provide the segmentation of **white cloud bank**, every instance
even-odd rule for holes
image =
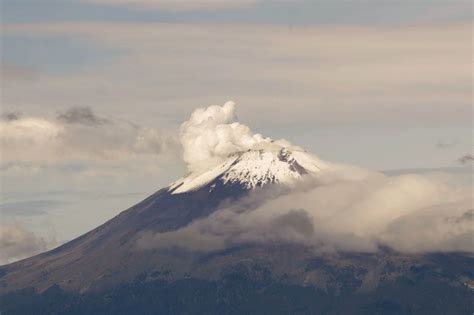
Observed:
[[[259,193],[231,207],[218,210],[207,218],[197,221],[176,231],[145,235],[138,243],[143,248],[179,246],[200,250],[214,250],[241,243],[294,242],[307,245],[322,250],[375,251],[380,246],[388,246],[396,250],[408,252],[441,251],[463,251],[474,252],[474,218],[472,185],[460,185],[453,176],[436,174],[388,176],[379,173],[347,166],[332,164],[331,168],[322,172],[314,181],[302,183],[300,187],[287,194],[268,197]],[[234,103],[228,102],[223,107],[213,106],[196,110],[188,121],[182,125],[181,137],[184,147],[184,160],[192,167],[210,159],[221,158],[235,152],[273,143],[259,134],[253,134],[247,126],[234,121]]]
[[[195,222],[177,231],[147,235],[139,241],[139,245],[144,248],[179,246],[196,250],[216,250],[243,243],[292,242],[307,245],[319,250],[332,250],[374,252],[380,246],[387,246],[403,252],[454,251],[474,252],[474,213],[472,207],[472,187],[451,187],[445,179],[411,174],[394,177],[390,177],[377,173],[368,173],[364,179],[356,180],[349,180],[333,174],[326,174],[317,182],[289,194],[272,199],[257,207],[252,207],[253,202],[245,202],[230,208],[220,209],[207,218]],[[339,170],[345,172],[352,172],[349,168]]]
[[[156,156],[177,151],[175,138],[167,132],[155,128],[143,127],[119,120],[108,119],[96,116],[88,107],[74,107],[62,113],[58,114],[56,118],[30,117],[23,117],[18,115],[6,114],[0,122],[1,163],[28,161],[51,161],[63,159],[109,160],[119,160],[134,159],[146,156]]]

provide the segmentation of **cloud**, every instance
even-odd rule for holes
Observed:
[[[446,208],[435,207],[421,212],[402,217],[390,223],[383,236],[383,241],[388,244],[394,244],[398,250],[411,252],[444,251],[457,251],[474,252],[474,229],[473,210],[464,208],[459,209],[455,203],[451,205],[445,205]],[[450,206],[454,209],[445,209]],[[468,206],[467,203],[462,207]]]
[[[2,149],[2,163],[25,161],[48,161],[74,159],[97,160],[108,160],[112,159],[125,160],[135,159],[145,156],[154,157],[167,154],[174,155],[179,149],[174,136],[168,132],[154,128],[139,126],[125,121],[100,117],[95,114],[89,107],[74,107],[64,112],[59,114],[56,119],[52,119],[40,117],[13,117],[17,119],[0,120],[0,142]]]
[[[257,3],[259,0],[82,0],[86,2],[106,5],[121,6],[137,9],[148,9],[172,11],[210,10],[224,9],[251,5]]]
[[[2,150],[2,162],[27,159],[31,158],[35,159],[51,152],[52,147],[57,141],[58,137],[62,131],[63,127],[51,121],[41,118],[36,118],[26,117],[24,118],[4,121],[0,121],[0,143]]]
[[[471,183],[464,184],[465,177],[441,172],[414,173],[410,171],[392,176],[351,166],[331,163],[329,167],[321,171],[317,177],[307,179],[289,191],[276,188],[257,193],[231,206],[219,209],[208,217],[194,222],[178,230],[164,233],[146,233],[138,242],[138,246],[145,249],[176,246],[199,250],[214,250],[244,243],[293,242],[324,250],[363,251],[374,251],[382,245],[406,252],[441,251],[474,251],[474,245],[468,241],[474,237],[474,227],[470,216],[473,200]],[[230,101],[221,106],[215,105],[195,110],[188,121],[181,124],[180,139],[183,146],[183,158],[191,171],[209,166],[210,161],[221,161],[233,153],[253,149],[279,149],[284,146],[290,149],[300,149],[283,140],[274,141],[252,132],[249,127],[236,121],[235,104]]]
[[[467,154],[463,156],[458,159],[458,161],[459,163],[464,165],[470,163],[472,163],[474,160],[474,156],[471,154]]]
[[[472,186],[451,186],[452,176],[429,174],[421,175],[409,174],[397,176],[386,176],[380,173],[354,169],[346,166],[337,166],[338,170],[326,171],[315,181],[306,183],[297,189],[285,194],[272,196],[261,196],[262,192],[250,197],[252,202],[242,201],[242,203],[220,209],[206,218],[192,223],[176,231],[161,233],[147,233],[138,242],[138,246],[143,249],[177,246],[195,250],[211,251],[248,243],[273,243],[278,242],[302,244],[318,250],[374,252],[382,245],[404,252],[461,251],[474,252],[474,227],[472,219]]]
[[[33,233],[26,230],[20,226],[16,225],[0,225],[0,264],[4,264],[25,258],[39,253],[47,249],[48,245],[44,239],[36,237]]]
[[[199,168],[206,168],[213,164],[221,162],[233,153],[245,151],[250,149],[275,147],[279,148],[284,147],[290,148],[295,146],[284,140],[274,141],[257,133],[252,133],[249,127],[236,121],[235,108],[235,102],[229,101],[222,106],[213,105],[206,108],[198,108],[192,114],[189,120],[182,124],[180,134],[180,140],[183,147],[183,160],[187,163],[190,170],[195,170]]]
[[[1,118],[2,120],[9,121],[18,120],[20,117],[21,116],[20,113],[16,112],[5,112],[7,113],[2,113]]]
[[[456,142],[447,142],[440,140],[439,140],[435,143],[435,147],[439,149],[447,149],[451,148],[456,145]]]
[[[82,124],[86,125],[95,126],[103,124],[107,122],[107,119],[101,118],[95,115],[92,111],[90,107],[80,106],[76,107],[72,107],[64,112],[57,115],[57,119],[65,123],[72,124]]]
[[[236,99],[251,124],[286,124],[290,121],[321,126],[333,125],[396,126],[419,126],[420,121],[429,126],[471,126],[471,23],[396,27],[332,26],[311,25],[290,28],[276,25],[237,25],[141,23],[41,23],[4,25],[4,33],[11,36],[68,37],[85,47],[92,46],[108,51],[112,49],[117,52],[105,60],[83,65],[74,71],[64,71],[59,75],[41,74],[41,80],[20,82],[10,81],[5,84],[3,99],[4,108],[31,107],[35,109],[52,104],[76,102],[111,111],[119,110],[130,115],[137,115],[135,108],[140,108],[147,116],[159,114],[164,108],[176,120],[190,112],[198,104],[212,104],[228,99]]]

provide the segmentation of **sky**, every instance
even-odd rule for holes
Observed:
[[[1,5],[1,109],[0,136],[2,143],[0,217],[3,234],[34,245],[19,247],[15,257],[49,248],[84,233],[186,173],[177,134],[180,126],[196,108],[234,101],[238,118],[253,130],[274,139],[285,138],[326,160],[350,164],[373,170],[389,171],[435,169],[472,172],[472,1],[415,1],[316,0],[310,1],[208,0],[2,0]]]

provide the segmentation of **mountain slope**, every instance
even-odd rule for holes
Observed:
[[[196,171],[164,188],[95,229],[51,251],[24,260],[0,267],[0,310],[7,310],[12,314],[70,314],[191,313],[214,314],[259,313],[270,311],[269,305],[275,306],[273,313],[325,313],[329,314],[352,313],[373,313],[412,314],[427,309],[426,314],[444,314],[451,309],[453,314],[469,314],[474,306],[474,257],[468,253],[436,254],[402,254],[384,247],[375,253],[319,252],[302,245],[282,242],[231,244],[224,249],[205,251],[191,250],[176,246],[162,247],[140,245],[146,236],[177,230],[212,214],[216,211],[248,196],[259,195],[258,199],[246,198],[254,202],[261,202],[274,193],[283,193],[304,178],[317,178],[332,166],[305,152],[281,148],[277,150],[250,150],[233,154],[220,164],[204,170]]]
[[[117,282],[130,280],[143,271],[153,269],[158,266],[166,267],[163,261],[176,262],[173,255],[168,256],[157,250],[144,251],[137,246],[137,242],[146,234],[176,230],[200,218],[206,217],[224,203],[230,203],[256,189],[261,189],[268,184],[290,185],[296,180],[301,179],[305,176],[315,176],[327,165],[304,152],[291,152],[285,149],[275,151],[251,150],[232,155],[223,163],[210,170],[199,173],[193,173],[161,190],[90,232],[55,249],[40,255],[1,267],[0,293],[32,286],[42,290],[56,283],[69,289],[85,291],[92,288],[112,285]]]

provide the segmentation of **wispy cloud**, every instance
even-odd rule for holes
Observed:
[[[4,26],[4,33],[42,37],[66,36],[104,48],[113,48],[124,52],[101,63],[82,67],[81,71],[57,76],[43,75],[41,81],[34,84],[8,82],[3,96],[6,109],[22,104],[34,104],[35,108],[50,103],[69,104],[72,98],[78,103],[110,109],[136,107],[149,113],[157,113],[156,103],[178,117],[192,110],[196,105],[216,103],[226,99],[233,99],[255,116],[282,123],[289,120],[322,125],[335,124],[398,124],[417,126],[421,119],[425,125],[470,125],[471,100],[470,71],[471,23],[460,24],[400,27],[313,26],[289,28],[271,25],[194,25],[151,23],[41,23]],[[35,97],[41,92],[42,99]]]
[[[470,163],[474,162],[474,156],[471,154],[467,154],[463,156],[458,159],[458,161],[459,163],[464,165]]]
[[[10,225],[0,224],[0,264],[5,264],[11,262],[37,254],[47,249],[48,243],[43,239],[31,232],[18,225]]]
[[[89,107],[74,107],[58,114],[56,119],[37,117],[11,117],[0,122],[0,142],[2,149],[2,162],[35,161],[49,161],[69,159],[116,159],[125,160],[139,158],[143,156],[173,155],[179,152],[175,137],[167,131],[148,127],[143,127],[120,120],[115,120],[98,116]]]
[[[57,118],[58,120],[68,124],[82,124],[92,126],[96,126],[101,125],[108,122],[108,120],[104,118],[99,117],[94,113],[90,107],[82,106],[77,106],[70,108],[64,112],[58,114]]]

